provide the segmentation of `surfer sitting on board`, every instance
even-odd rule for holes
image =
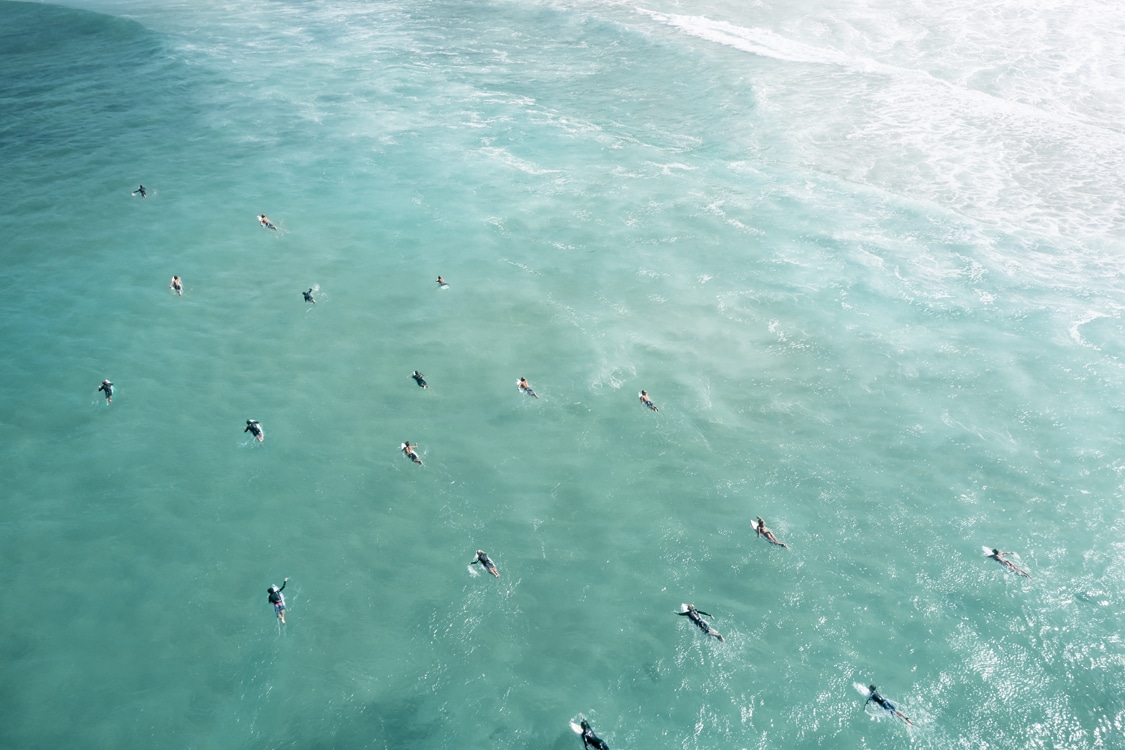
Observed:
[[[530,396],[537,398],[537,394],[535,392],[530,386],[525,378],[521,377],[517,383],[518,389],[522,392]]]
[[[133,191],[132,194],[135,195],[139,194],[143,198],[147,198],[147,193],[145,187],[141,183],[137,190]]]
[[[443,277],[439,275],[436,280],[436,282],[440,288],[441,287],[447,286],[447,282],[443,279]]]
[[[1003,552],[993,548],[990,553],[986,553],[988,557],[996,560],[1012,571],[1024,577],[1031,578],[1029,574],[1015,565],[1009,560],[1004,558],[1004,555],[1015,554],[1012,552]]]
[[[489,573],[495,577],[500,577],[500,575],[497,568],[493,562],[483,550],[477,550],[475,558],[470,564],[481,564]]]
[[[423,374],[416,370],[413,372],[411,377],[414,379],[418,386],[424,388],[428,388],[428,384],[425,380]]]
[[[687,617],[706,634],[716,638],[720,641],[724,640],[722,636],[705,621],[702,616],[714,617],[708,613],[696,609],[695,604],[683,604],[681,611],[675,614]]]
[[[754,526],[759,537],[764,536],[771,544],[783,547],[788,549],[788,545],[779,541],[773,533],[765,526],[764,521],[761,517],[757,517]]]
[[[171,280],[170,284],[170,288],[177,294],[182,296],[182,281],[178,275],[174,275]]]
[[[416,445],[411,445],[408,440],[402,444],[401,449],[403,453],[415,463],[419,465],[423,463],[415,451]]]
[[[659,410],[658,408],[649,397],[646,390],[642,390],[639,395],[640,401],[647,407],[654,412]]]
[[[258,218],[260,225],[265,228],[276,231],[277,227],[272,223],[270,221],[264,214],[260,214]]]
[[[252,419],[247,419],[246,426],[244,429],[244,433],[249,432],[256,438],[258,442],[264,442],[264,431],[259,422]]]
[[[912,721],[906,716],[892,703],[877,692],[876,685],[869,685],[869,693],[864,705],[865,712],[867,704],[872,701],[909,725],[913,726]]]
[[[285,578],[281,587],[272,584],[268,591],[269,602],[273,607],[276,614],[281,623],[285,625],[285,613],[286,607],[284,597],[282,592],[286,585],[288,578]]]
[[[302,292],[304,299],[307,303],[311,303],[315,304],[316,302],[312,295],[313,290],[311,287],[308,291]]]
[[[107,379],[104,379],[98,389],[98,392],[105,391],[106,403],[108,405],[112,402],[113,390],[113,383]]]
[[[583,740],[584,748],[594,748],[594,750],[609,750],[608,746],[604,741],[597,737],[589,723],[585,718],[581,718],[579,727],[581,739]]]

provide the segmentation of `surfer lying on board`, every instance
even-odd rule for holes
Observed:
[[[779,541],[773,533],[765,526],[764,521],[761,517],[757,517],[754,526],[758,536],[764,536],[771,544],[783,547],[788,549],[788,545]]]
[[[244,429],[244,433],[249,432],[256,438],[258,442],[264,442],[264,431],[259,422],[252,419],[247,419],[246,426]]]
[[[285,625],[285,613],[286,607],[284,597],[282,592],[286,585],[288,578],[285,578],[281,587],[272,584],[268,591],[269,602],[273,607],[276,614],[281,623]]]
[[[113,390],[113,383],[107,379],[104,379],[98,389],[99,392],[104,391],[106,399],[106,404],[108,405],[112,402]]]
[[[913,726],[912,721],[906,716],[892,703],[877,692],[876,685],[869,685],[869,694],[864,705],[865,712],[867,704],[872,701],[909,725]]]
[[[132,194],[135,195],[139,194],[143,198],[147,198],[147,193],[145,187],[141,183],[137,190],[133,191]]]
[[[416,445],[411,445],[408,440],[402,444],[401,449],[403,453],[415,463],[422,466],[422,461],[415,451]]]
[[[416,370],[413,372],[411,377],[414,379],[418,386],[424,388],[428,388],[428,384],[424,378],[423,374]]]
[[[537,398],[537,394],[535,392],[530,386],[526,378],[522,377],[517,382],[518,389],[522,392],[530,396]]]
[[[470,564],[481,564],[489,573],[495,577],[500,577],[497,567],[495,565],[483,550],[477,550],[475,558]]]
[[[659,411],[658,407],[652,401],[645,390],[642,390],[639,395],[639,398],[642,403],[652,411]]]
[[[182,285],[182,281],[178,275],[174,275],[171,280],[170,287],[176,294],[181,295],[183,290]]]
[[[580,721],[581,737],[585,748],[594,748],[594,750],[609,750],[608,746],[604,741],[597,737],[588,721],[583,717]]]
[[[992,559],[996,560],[1012,571],[1024,577],[1031,578],[1031,576],[1025,571],[1019,568],[1009,560],[1004,558],[1004,555],[1015,554],[1012,552],[1003,552],[993,548],[987,556]]]
[[[311,287],[308,291],[302,292],[305,302],[315,304],[316,302],[312,295],[313,290]]]
[[[264,214],[260,214],[258,218],[260,225],[265,228],[276,231],[277,227],[272,223],[270,221]]]
[[[716,638],[720,641],[724,640],[722,636],[705,621],[702,616],[714,617],[708,613],[696,609],[695,604],[682,604],[682,611],[675,614],[687,617],[706,634]]]

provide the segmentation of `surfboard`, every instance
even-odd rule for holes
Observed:
[[[867,686],[861,684],[857,682],[853,682],[853,687],[862,695],[866,698],[870,698],[871,693]]]
[[[992,548],[987,547],[982,545],[981,549],[984,555],[990,557],[992,556]]]
[[[687,612],[689,611],[689,607],[687,603],[681,603],[681,607],[680,611],[683,612]]]
[[[582,735],[583,731],[580,725],[576,722],[572,720],[568,723],[573,732],[578,735]]]

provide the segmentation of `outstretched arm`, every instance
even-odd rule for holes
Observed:
[[[698,614],[713,618],[713,615],[710,614],[706,612],[699,610],[695,610]]]

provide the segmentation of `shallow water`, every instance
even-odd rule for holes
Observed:
[[[1051,6],[834,2],[826,6],[578,2],[157,4],[101,0],[73,8],[0,1],[0,242],[6,406],[1,411],[0,563],[6,576],[2,747],[570,748],[568,720],[583,711],[611,747],[1122,747],[1122,390],[1121,204],[1120,9],[1109,4]],[[913,730],[863,707],[852,683],[875,683],[915,721]],[[721,644],[673,614],[684,601],[714,614]],[[287,627],[272,618],[264,588],[289,576]],[[982,557],[981,545],[1015,550],[1029,581]],[[749,523],[760,514],[790,550],[755,539]],[[487,549],[503,576],[471,575],[475,549]],[[403,440],[419,444],[422,468],[397,452]],[[247,417],[263,422],[264,444],[241,432]],[[109,407],[94,389],[108,376],[117,386]],[[522,397],[513,383],[525,375],[541,398]],[[182,298],[166,289],[173,273],[185,280]],[[661,411],[637,403],[645,387]]]

